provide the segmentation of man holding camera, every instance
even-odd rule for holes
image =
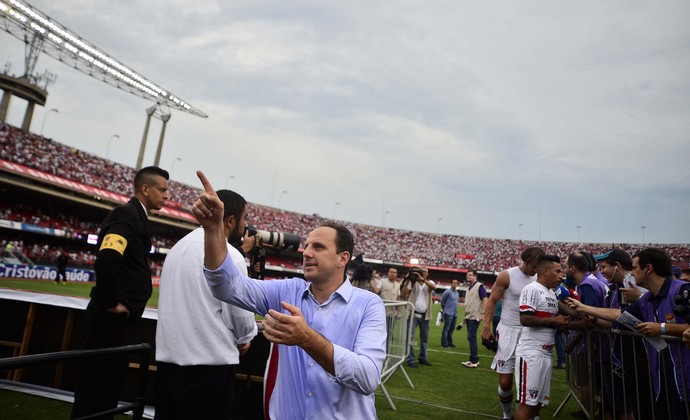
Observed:
[[[407,366],[414,368],[418,367],[415,357],[413,341],[417,327],[419,326],[420,332],[420,346],[419,363],[425,365],[430,366],[427,356],[427,348],[431,315],[432,311],[432,293],[436,287],[435,283],[428,278],[428,269],[424,267],[413,267],[403,281],[401,287],[401,298],[406,299],[414,305],[414,310],[411,321],[413,324],[410,340],[410,351],[407,360]]]

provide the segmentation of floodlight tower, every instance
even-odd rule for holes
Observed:
[[[154,164],[155,166],[159,166],[162,149],[167,122],[170,120],[171,116],[170,112],[164,112],[160,117],[161,121],[163,122],[159,139],[157,150],[155,157]]]
[[[170,117],[169,109],[174,109],[205,118],[207,115],[116,59],[37,9],[21,0],[0,0],[0,28],[26,44],[27,48],[26,58],[27,74],[33,72],[38,56],[42,52],[90,76],[123,90],[154,102],[156,107],[165,107],[166,119],[159,117],[165,124]],[[12,78],[6,75],[0,75],[0,88],[4,90],[3,98],[0,102],[0,118],[5,119],[9,102],[9,94],[21,97],[30,103],[23,127],[28,131],[27,117],[29,124],[34,104],[44,105],[47,94],[45,90],[49,81],[54,81],[54,77],[48,74],[42,78],[46,81],[46,87],[42,90],[29,86],[19,78]],[[147,121],[144,138],[146,137],[150,120],[149,110],[147,108]],[[161,133],[161,144],[164,135],[165,125]],[[141,146],[145,147],[145,140]]]

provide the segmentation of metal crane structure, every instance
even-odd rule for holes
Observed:
[[[0,87],[4,92],[0,105],[0,120],[6,120],[10,97],[16,96],[29,101],[22,126],[23,131],[28,133],[35,105],[45,106],[47,96],[47,87],[55,81],[55,75],[46,71],[43,75],[34,75],[37,59],[42,52],[81,72],[115,87],[153,102],[155,105],[146,109],[147,119],[136,169],[140,168],[147,137],[150,118],[155,117],[164,122],[154,165],[159,165],[160,156],[166,124],[171,117],[170,110],[177,110],[204,118],[209,117],[203,112],[124,64],[34,7],[25,2],[17,0],[0,0],[0,28],[25,43],[25,65],[24,74],[20,76],[11,76],[6,68],[0,75]]]

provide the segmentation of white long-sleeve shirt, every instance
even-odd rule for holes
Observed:
[[[161,275],[159,288],[158,319],[156,334],[156,360],[184,366],[195,365],[235,365],[239,363],[239,353],[236,345],[251,341],[257,334],[257,325],[253,313],[225,303],[213,297],[203,273],[204,244],[204,229],[198,228],[187,235],[176,244],[166,258]],[[234,266],[242,273],[246,275],[247,271],[246,263],[240,252],[228,244],[228,251]]]

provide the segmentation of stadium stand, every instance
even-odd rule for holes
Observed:
[[[463,271],[470,267],[484,272],[495,273],[517,264],[520,252],[530,246],[540,246],[550,254],[565,255],[575,250],[586,250],[595,254],[615,246],[633,253],[642,248],[639,244],[603,244],[521,241],[418,232],[343,222],[357,236],[355,254],[363,253],[367,258],[390,263],[403,264],[413,257],[433,268]],[[35,134],[26,134],[4,122],[0,122],[0,159],[20,164],[44,172],[129,197],[131,189],[130,184],[135,173],[134,169],[73,148]],[[11,198],[0,199],[0,219],[12,220],[40,226],[48,226],[70,231],[96,233],[101,220],[85,219],[82,215],[62,214],[56,209],[34,207],[29,204],[13,202]],[[304,238],[313,227],[327,219],[315,215],[307,215],[273,208],[250,202],[249,210],[256,227],[263,230],[294,233]],[[185,212],[200,193],[200,189],[171,180],[170,205]],[[666,249],[676,265],[682,268],[689,267],[690,253],[687,245],[654,244]],[[178,230],[167,235],[162,228],[155,238],[155,247],[169,248],[183,234]],[[41,244],[33,244],[29,253],[42,259],[46,256],[42,252],[33,253],[36,246],[41,250]],[[277,265],[297,268],[300,263],[272,261]],[[76,255],[75,261],[82,261],[88,264],[89,256]]]

